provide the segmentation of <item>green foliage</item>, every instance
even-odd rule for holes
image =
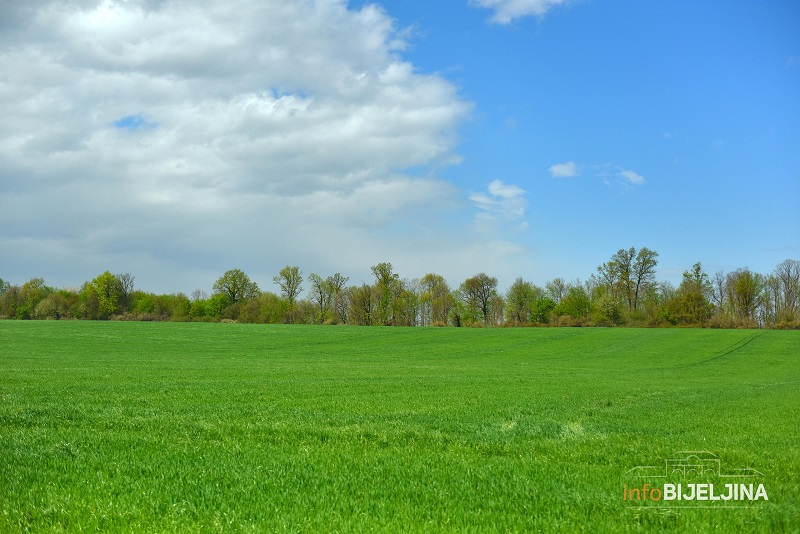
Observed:
[[[4,462],[0,475],[0,532],[269,532],[273,531],[422,532],[794,532],[800,519],[797,479],[800,463],[795,447],[800,440],[800,332],[676,329],[377,329],[271,325],[55,322],[0,322],[4,372],[0,384],[0,446]],[[750,467],[761,471],[770,500],[738,509],[642,509],[622,500],[625,472],[639,465],[656,465],[680,450],[709,450],[731,468]]]
[[[594,305],[595,313],[594,320],[597,325],[617,325],[621,323],[622,319],[622,310],[619,300],[609,293],[605,293],[598,298]]]
[[[489,276],[484,273],[479,273],[473,277],[466,279],[459,288],[470,319],[475,320],[479,318],[483,321],[484,325],[488,325],[490,320],[492,304],[497,294],[497,279]]]
[[[569,290],[566,296],[554,309],[554,313],[559,316],[565,316],[580,320],[589,318],[590,309],[590,299],[584,287],[580,286],[572,286]]]
[[[278,285],[281,289],[283,297],[288,301],[290,310],[294,306],[297,296],[301,293],[303,289],[301,285],[303,281],[302,274],[298,266],[291,267],[287,265],[279,273],[279,275],[273,278],[273,282]]]
[[[242,301],[257,298],[260,293],[257,283],[251,281],[249,277],[242,271],[238,269],[233,269],[225,272],[213,285],[213,290],[215,294],[225,295],[232,305]]]
[[[392,264],[387,262],[383,262],[371,267],[372,272],[376,280],[375,288],[377,293],[377,306],[369,311],[370,321],[373,324],[387,326],[393,323],[394,319],[392,305],[393,296],[397,291],[399,283],[399,275],[393,272]],[[362,303],[364,295],[361,295]]]
[[[157,295],[134,290],[134,277],[127,273],[114,275],[106,271],[77,290],[57,290],[47,286],[41,278],[33,278],[20,287],[0,279],[0,319],[45,319],[52,318],[267,323],[336,324],[402,326],[452,325],[459,326],[539,325],[574,326],[697,326],[719,328],[796,328],[800,321],[800,260],[785,260],[766,276],[742,268],[726,274],[718,271],[711,279],[698,263],[685,272],[679,288],[654,280],[658,253],[646,248],[620,249],[583,284],[555,277],[541,288],[518,277],[502,296],[497,290],[497,279],[482,273],[467,279],[454,292],[441,275],[429,273],[419,280],[401,279],[388,261],[371,267],[376,282],[358,287],[346,287],[348,278],[337,273],[324,279],[313,272],[308,278],[310,286],[306,299],[300,299],[303,279],[299,266],[285,266],[273,280],[282,288],[282,298],[261,292],[256,283],[238,268],[228,271],[214,283],[212,297],[197,289],[189,300],[184,294]]]
[[[449,286],[443,276],[432,273],[427,273],[420,281],[421,292],[420,299],[422,324],[446,324],[451,311],[454,305],[454,298]]]
[[[47,286],[42,278],[33,278],[24,284],[21,288],[18,297],[18,303],[16,308],[15,317],[18,319],[27,319],[38,318],[35,311],[37,307],[53,290]]]
[[[108,271],[105,271],[83,287],[83,296],[87,318],[104,320],[119,312],[118,302],[123,292],[121,283],[118,277],[112,274]]]
[[[694,325],[703,326],[713,316],[714,307],[708,297],[712,290],[711,282],[707,274],[703,272],[701,264],[697,262],[690,271],[684,271],[682,283],[675,296],[667,302],[666,311],[668,319],[674,324]]]

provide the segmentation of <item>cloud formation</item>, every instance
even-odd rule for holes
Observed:
[[[598,164],[586,165],[578,164],[573,161],[555,164],[547,168],[552,178],[569,178],[581,175],[581,169],[590,169],[592,176],[603,179],[609,185],[613,185],[615,178],[618,185],[642,185],[645,181],[644,177],[640,174],[634,171],[612,164]]]
[[[524,217],[527,201],[524,197],[526,191],[515,185],[505,183],[499,180],[494,180],[487,185],[487,192],[473,193],[469,198],[480,210],[476,216],[476,221],[480,229],[492,228],[501,223],[510,224],[519,229],[523,229],[527,227]]]
[[[644,177],[641,175],[631,170],[621,169],[618,174],[623,178],[629,183],[633,185],[641,185],[644,181]]]
[[[306,262],[318,269],[339,269],[350,262],[330,247],[331,241],[358,240],[362,251],[351,261],[364,270],[381,258],[381,233],[425,224],[459,205],[460,191],[428,172],[413,177],[406,169],[433,169],[456,163],[457,129],[472,110],[453,84],[435,74],[423,74],[401,57],[405,35],[378,5],[367,5],[355,11],[339,0],[285,2],[281,0],[237,1],[236,6],[205,0],[142,0],[120,1],[41,0],[0,6],[0,71],[11,74],[0,83],[0,181],[0,244],[15,264],[4,263],[5,277],[54,273],[66,279],[65,264],[86,278],[106,269],[183,271],[194,285],[232,265],[271,271],[287,262]]]
[[[579,175],[577,165],[572,161],[563,163],[555,164],[548,169],[552,177],[562,178],[569,177],[573,177]]]
[[[565,4],[567,0],[470,0],[470,5],[478,7],[491,9],[495,12],[490,19],[492,22],[504,25],[508,24],[519,18],[532,15],[540,17],[546,14],[549,10],[558,5]]]

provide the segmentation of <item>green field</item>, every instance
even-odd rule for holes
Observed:
[[[51,321],[29,322],[2,321],[0,331],[0,532],[37,531],[207,532],[224,531],[482,531],[518,532],[721,531],[800,532],[800,332],[739,330],[652,329],[434,329]],[[626,472],[635,467],[658,465],[681,451],[710,451],[725,467],[758,469],[769,500],[737,502],[732,508],[660,506],[623,500],[623,485],[637,483]]]

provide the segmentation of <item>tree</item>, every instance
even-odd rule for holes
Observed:
[[[41,278],[32,278],[21,287],[19,294],[19,303],[16,312],[17,319],[29,319],[34,318],[37,305],[47,297],[53,290],[45,285],[45,281]]]
[[[251,281],[249,277],[242,271],[238,269],[233,269],[228,271],[214,283],[213,288],[214,293],[223,295],[227,297],[231,304],[235,304],[241,301],[253,299],[259,297],[260,291],[256,283]]]
[[[118,312],[118,303],[121,293],[121,283],[117,276],[113,275],[108,271],[99,275],[88,284],[84,286],[84,291],[86,302],[86,308],[87,314],[90,318],[101,319],[107,319]]]
[[[376,284],[375,288],[379,296],[377,311],[377,324],[384,325],[392,324],[394,320],[392,307],[394,295],[398,292],[399,279],[399,275],[393,272],[392,264],[388,262],[383,262],[371,267],[372,272],[376,279]]]
[[[748,269],[744,267],[728,274],[726,280],[726,295],[734,317],[739,320],[752,321],[756,320],[756,310],[758,306],[760,298],[760,294],[763,288],[763,276],[752,272]]]
[[[611,260],[598,266],[596,279],[599,286],[610,296],[610,300],[617,300],[619,296],[620,284],[620,267],[616,261]]]
[[[590,300],[585,288],[581,285],[574,285],[569,290],[567,294],[558,305],[554,309],[555,313],[560,316],[568,316],[574,319],[587,319],[590,311]]]
[[[418,281],[410,281],[405,279],[398,282],[394,293],[392,306],[393,312],[393,324],[397,326],[415,326],[418,324],[420,312],[420,290]]]
[[[644,293],[647,285],[654,283],[658,253],[645,247],[637,252],[635,246],[628,249],[619,249],[610,260],[597,268],[597,282],[610,293],[613,299],[624,298],[630,312],[637,312],[640,298]]]
[[[777,281],[778,303],[776,311],[776,319],[779,321],[791,322],[797,320],[800,313],[800,261],[796,260],[787,259],[776,267],[773,274]]]
[[[482,317],[484,324],[488,325],[493,298],[497,295],[497,279],[489,276],[484,273],[480,273],[466,280],[461,284],[460,289],[463,295],[464,300],[468,307],[475,307]]]
[[[718,313],[722,313],[725,309],[727,303],[726,298],[726,275],[721,271],[717,271],[711,280],[712,291],[711,295],[712,295],[713,302]]]
[[[420,281],[421,294],[420,299],[422,307],[422,321],[423,325],[430,324],[447,324],[448,318],[454,303],[453,296],[449,286],[444,278],[439,274],[427,273]]]
[[[635,287],[633,273],[633,263],[636,256],[636,250],[634,246],[630,248],[618,250],[612,257],[610,262],[613,263],[618,274],[618,284],[621,290],[621,294],[626,300],[630,311],[634,310],[634,303]]]
[[[332,296],[332,306],[335,316],[334,320],[343,324],[347,324],[347,312],[349,304],[348,296],[345,290],[349,278],[338,273],[333,274],[325,279]]]
[[[127,311],[129,310],[131,303],[131,296],[134,290],[134,283],[135,277],[128,273],[116,274],[119,285],[118,287],[119,293],[119,306],[122,310]]]
[[[347,282],[348,278],[337,273],[324,279],[318,275],[313,273],[308,276],[311,283],[310,294],[309,298],[315,306],[317,310],[317,315],[319,323],[324,323],[328,318],[333,307],[335,307],[336,301]]]
[[[667,311],[671,322],[688,324],[703,325],[710,319],[714,311],[714,307],[708,297],[712,294],[712,285],[708,276],[702,269],[702,265],[698,262],[689,270],[683,272],[683,279],[677,293],[667,304]]]
[[[348,288],[349,296],[349,300],[348,317],[351,324],[363,326],[367,326],[375,324],[382,324],[375,321],[375,292],[372,286],[365,283],[360,286]]]
[[[281,288],[283,296],[288,302],[291,309],[294,305],[297,297],[303,289],[301,286],[303,278],[298,266],[291,267],[287,265],[279,273],[279,275],[273,278],[273,282]]]
[[[308,279],[311,284],[309,298],[317,309],[317,315],[319,323],[324,323],[331,307],[332,296],[330,287],[325,279],[315,273],[311,273]]]
[[[514,323],[527,323],[532,321],[533,310],[535,301],[542,297],[542,290],[531,283],[525,281],[520,277],[510,286],[506,293],[506,298],[505,307],[508,321]]]
[[[560,303],[563,298],[565,298],[569,290],[573,286],[562,278],[558,277],[548,282],[545,285],[546,296],[548,297],[556,304]]]
[[[637,254],[631,270],[634,290],[633,311],[637,311],[640,295],[643,294],[643,290],[646,286],[655,282],[655,268],[657,264],[658,253],[647,248],[643,247]]]

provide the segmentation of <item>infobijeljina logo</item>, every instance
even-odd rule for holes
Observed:
[[[633,507],[672,508],[732,508],[749,507],[769,500],[768,493],[763,481],[764,474],[752,468],[723,469],[720,458],[709,451],[682,451],[675,453],[673,458],[663,459],[663,465],[637,466],[627,471],[624,475],[622,496],[625,504]]]

